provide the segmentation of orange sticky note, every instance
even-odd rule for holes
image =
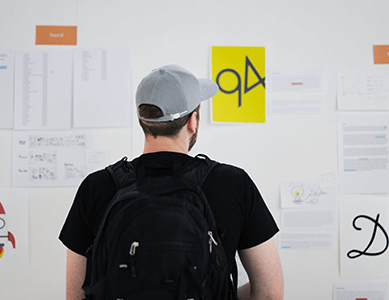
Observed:
[[[36,26],[36,45],[77,45],[77,26]]]
[[[389,64],[389,45],[375,45],[374,47],[373,45],[374,59],[374,64]]]

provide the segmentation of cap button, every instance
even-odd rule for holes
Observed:
[[[159,75],[160,73],[161,75],[165,73],[165,70],[164,69],[160,69],[159,71]]]

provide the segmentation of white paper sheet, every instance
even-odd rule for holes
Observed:
[[[13,117],[14,109],[13,111],[14,103],[14,51],[12,50],[0,49],[0,108],[0,129],[13,129]]]
[[[15,96],[14,129],[29,130],[70,129],[71,125],[72,76],[72,54],[71,50],[37,50],[33,51],[17,51],[15,57]]]
[[[337,205],[336,192],[336,187],[332,186],[323,188],[320,187],[319,182],[315,181],[293,181],[289,182],[284,182],[280,184],[281,206],[283,208],[293,208],[310,207],[335,206]]]
[[[22,189],[0,188],[0,203],[5,212],[5,214],[0,213],[0,244],[3,244],[3,254],[0,260],[0,269],[17,268],[29,268],[29,244],[28,199],[28,193],[27,189]]]
[[[333,186],[337,187],[338,185],[338,179],[337,172],[335,171],[327,171],[329,172],[325,172],[321,173],[318,175],[319,185],[322,188],[333,187]]]
[[[272,99],[269,95],[268,107],[269,105],[269,114],[278,115],[295,115],[318,114],[324,114],[326,111],[325,103],[324,99],[300,99],[296,100],[290,99]]]
[[[334,248],[335,232],[338,228],[337,211],[337,206],[335,207],[332,198],[327,204],[325,201],[322,194],[318,197],[305,197],[309,200],[317,200],[312,204],[306,203],[304,208],[281,208],[281,232],[278,236],[278,249],[283,250],[330,250]],[[301,192],[301,188],[307,187],[306,182],[302,185],[291,185],[293,195],[297,189],[303,196],[305,192]],[[291,199],[286,199],[283,204],[288,207],[296,207]],[[317,185],[316,181],[313,187],[313,192],[319,195]],[[324,206],[329,205],[334,207],[317,207],[315,205],[320,205]],[[309,205],[314,205],[315,207],[308,207]],[[320,200],[325,203],[319,204]],[[287,183],[284,187],[288,187]],[[292,201],[290,206],[290,200]],[[301,206],[301,202],[298,206]]]
[[[77,186],[93,168],[86,163],[86,151],[91,148],[92,142],[92,134],[87,131],[74,130],[70,131],[14,131],[13,136],[13,186],[18,187],[70,186]]]
[[[352,283],[333,283],[333,300],[389,300],[389,292],[388,283],[384,282],[378,282],[374,283],[368,282],[356,282]]]
[[[74,50],[74,127],[79,128],[104,127],[127,127],[131,125],[131,108],[132,104],[130,52],[128,48],[82,48]]]
[[[389,110],[389,71],[337,71],[337,88],[338,110]]]
[[[87,150],[86,153],[86,161],[87,165],[98,166],[104,167],[111,163],[111,155],[110,151],[98,150]]]
[[[389,193],[389,148],[388,138],[389,114],[346,114],[338,116],[338,129],[339,191],[342,194],[371,193]]]
[[[278,236],[278,246],[280,250],[334,250],[335,233],[321,233],[313,232],[309,233],[303,232],[285,232],[281,232]]]
[[[269,68],[266,79],[267,91],[272,92],[321,92],[325,90],[325,72],[324,68]]]
[[[345,279],[380,279],[389,278],[389,253],[388,249],[389,215],[389,202],[387,198],[383,199],[378,199],[366,196],[366,199],[342,199],[340,202],[340,249],[341,277]]]
[[[336,231],[338,223],[337,220],[337,208],[333,208],[318,208],[314,209],[310,208],[300,209],[296,209],[290,208],[281,210],[281,228],[282,232],[300,232],[304,231],[306,232],[329,231]]]

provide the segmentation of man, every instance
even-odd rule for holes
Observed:
[[[226,253],[229,269],[233,269],[236,249],[239,254],[243,265],[248,274],[249,282],[238,289],[238,299],[283,299],[283,278],[281,265],[274,239],[278,229],[260,194],[255,185],[243,169],[220,163],[210,173],[204,182],[202,187],[217,222],[225,228],[226,234],[222,242]],[[174,161],[180,160],[183,165],[190,160],[198,159],[187,154],[196,142],[199,125],[199,110],[201,102],[214,96],[218,91],[218,86],[213,81],[206,79],[198,79],[191,73],[185,69],[175,65],[168,65],[152,71],[139,85],[136,94],[136,102],[140,124],[145,134],[144,154],[132,161],[135,167],[147,161],[152,161],[171,168]],[[95,237],[101,219],[107,206],[116,192],[116,187],[106,170],[100,170],[88,176],[80,186],[69,214],[60,235],[60,239],[68,249],[67,256],[67,300],[83,299],[82,283],[88,280],[89,270],[85,253]],[[161,170],[147,170],[147,176],[154,176],[160,174]]]

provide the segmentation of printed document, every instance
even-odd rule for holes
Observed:
[[[269,68],[268,72],[267,81],[268,92],[321,92],[325,90],[325,68]]]
[[[10,50],[0,49],[0,108],[0,129],[13,129],[13,109],[14,83],[14,51]]]
[[[334,248],[335,234],[338,225],[337,218],[337,207],[329,207],[311,208],[285,208],[281,209],[281,231],[278,237],[278,247],[282,250],[329,250]]]
[[[72,76],[72,54],[71,50],[37,50],[33,51],[17,51],[15,57],[15,99],[14,128],[20,130],[35,130],[70,129],[71,125]]]
[[[337,71],[337,88],[338,110],[345,110],[389,110],[389,71],[347,71],[349,72],[341,71]]]
[[[279,249],[284,250],[334,250],[335,232],[309,232],[311,233],[303,232],[282,232],[278,236],[278,241]]]
[[[355,282],[351,283],[333,283],[333,300],[389,300],[389,286],[387,282]]]
[[[326,110],[325,95],[325,68],[270,68],[266,79],[268,98],[268,110],[269,114],[280,115],[296,115],[319,114],[324,114]]]
[[[329,207],[327,208],[317,208],[285,209],[281,209],[281,227],[283,232],[296,232],[321,231],[336,231],[338,223],[337,220],[337,207]]]
[[[326,110],[325,107],[325,102],[324,98],[318,99],[302,99],[304,98],[298,99],[274,99],[274,97],[269,95],[268,106],[269,104],[269,114],[278,115],[296,115],[319,114],[324,114]]]
[[[339,185],[339,193],[344,194],[373,193],[389,193],[389,145],[388,138],[389,114],[366,114],[346,114],[338,116],[338,131]]]
[[[130,50],[127,48],[82,48],[74,50],[74,127],[78,128],[115,127],[129,127],[131,124],[131,108],[132,104]]]

